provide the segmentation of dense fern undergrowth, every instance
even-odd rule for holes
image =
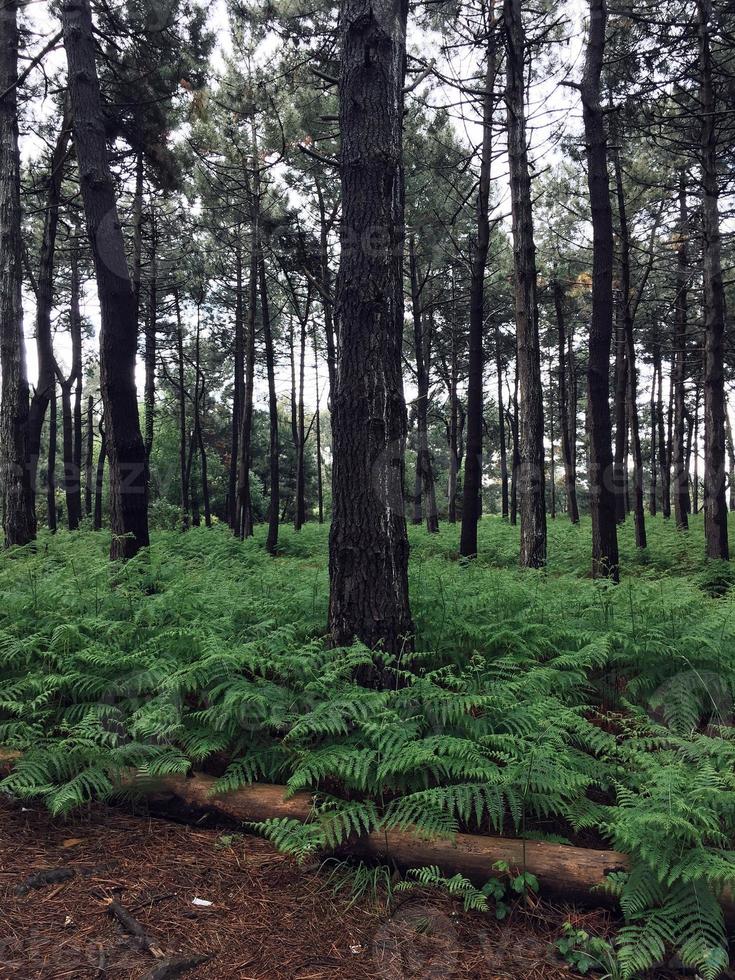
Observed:
[[[618,588],[588,578],[589,528],[557,520],[550,530],[550,565],[544,573],[517,569],[517,530],[490,516],[480,523],[480,559],[468,565],[456,561],[458,530],[444,525],[440,535],[412,532],[411,588],[417,651],[390,665],[396,684],[386,691],[365,690],[352,681],[357,667],[372,658],[365,648],[328,650],[323,642],[328,596],[326,528],[309,525],[298,534],[283,532],[280,557],[268,557],[259,539],[237,542],[224,527],[155,534],[151,549],[124,566],[109,566],[105,535],[88,532],[42,537],[36,547],[7,552],[0,564],[0,744],[24,752],[0,787],[19,797],[42,797],[55,813],[113,793],[121,775],[133,768],[153,776],[204,768],[218,775],[222,791],[261,779],[319,793],[314,822],[272,821],[262,828],[280,847],[301,856],[335,845],[354,832],[411,825],[447,837],[460,830],[495,832],[558,841],[599,842],[631,854],[633,871],[610,876],[626,919],[618,940],[622,975],[633,978],[673,949],[704,978],[716,978],[728,962],[727,930],[718,897],[735,884],[735,591],[730,566],[705,563],[701,522],[683,536],[668,522],[651,518],[647,552],[636,554],[630,526],[622,530],[623,582]]]

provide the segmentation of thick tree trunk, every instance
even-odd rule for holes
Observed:
[[[56,384],[54,379],[53,387],[48,402],[49,414],[46,497],[47,501],[47,520],[49,531],[54,534],[57,529],[56,484],[55,474],[56,470],[57,442],[57,411]]]
[[[489,204],[492,152],[494,88],[496,69],[496,30],[494,10],[494,0],[490,1],[486,16],[487,47],[483,102],[482,138],[479,181],[476,205],[476,238],[472,252],[471,267],[469,325],[469,353],[467,399],[467,428],[460,544],[460,555],[466,558],[477,556],[477,528],[481,507],[483,451],[484,283],[490,237]]]
[[[17,97],[18,51],[17,2],[6,0],[0,21],[0,371],[2,386],[0,401],[0,492],[5,546],[25,545],[35,537],[36,525],[29,457],[29,392],[23,331],[22,288],[22,252]]]
[[[94,444],[94,397],[90,394],[87,401],[86,426],[85,483],[85,502],[84,507],[86,516],[91,517],[93,508],[93,466]]]
[[[74,140],[80,175],[80,185],[97,281],[102,326],[100,372],[110,470],[110,515],[112,534],[111,559],[130,558],[149,543],[147,512],[147,472],[144,443],[141,434],[135,380],[137,337],[136,299],[130,278],[105,140],[105,126],[95,59],[92,19],[89,0],[64,0],[62,7],[63,34],[69,69],[69,89],[72,107]]]
[[[38,463],[41,447],[41,435],[46,412],[50,399],[55,396],[56,377],[51,324],[53,301],[53,281],[60,198],[64,164],[68,154],[71,126],[67,104],[61,127],[50,160],[38,272],[36,279],[36,321],[35,325],[38,372],[38,381],[31,400],[28,427],[28,448],[31,483],[35,494]]]
[[[558,335],[560,421],[567,510],[571,523],[575,524],[579,523],[579,513],[576,489],[575,469],[572,444],[570,438],[569,400],[567,385],[567,369],[566,365],[567,351],[566,324],[564,306],[564,290],[558,278],[555,274],[553,284],[555,311]]]
[[[630,437],[632,444],[633,466],[633,504],[636,547],[643,548],[647,547],[644,506],[643,464],[637,401],[637,375],[634,336],[634,310],[631,290],[630,245],[626,206],[619,155],[617,149],[614,154],[614,171],[618,209],[621,277],[621,307],[626,359],[627,397]]]
[[[726,495],[724,358],[725,300],[722,274],[717,160],[716,105],[712,74],[709,29],[712,7],[711,0],[697,0],[698,15],[701,131],[703,265],[705,354],[704,373],[704,493],[706,551],[708,557],[727,560],[729,556]]]
[[[245,361],[244,334],[244,295],[242,249],[239,224],[235,248],[235,293],[233,403],[231,430],[230,459],[228,481],[227,514],[229,524],[234,532],[238,531],[237,484],[239,447],[243,398]]]
[[[535,250],[532,213],[531,186],[528,159],[525,112],[525,35],[522,19],[521,0],[504,0],[504,21],[507,49],[506,69],[507,79],[506,93],[514,263],[515,313],[518,357],[517,366],[520,394],[520,441],[521,467],[519,477],[521,529],[520,562],[522,566],[537,568],[545,566],[547,554],[547,537],[545,487],[543,397],[541,378]]]
[[[606,131],[600,97],[601,74],[604,54],[607,17],[606,0],[589,0],[590,21],[584,73],[581,86],[593,234],[593,275],[588,368],[589,470],[590,506],[592,521],[592,570],[594,576],[608,576],[618,582],[619,568],[612,452],[609,395],[610,352],[613,330],[613,229],[609,190]]]
[[[270,554],[275,555],[277,550],[279,529],[280,481],[280,452],[277,396],[275,380],[275,358],[264,257],[261,252],[259,259],[259,283],[269,399],[269,488],[270,492],[266,549]]]
[[[410,645],[413,632],[408,593],[408,545],[403,496],[406,415],[402,379],[404,188],[402,149],[403,91],[405,73],[407,0],[343,0],[341,8],[340,159],[342,194],[341,250],[337,294],[338,348],[336,386],[333,396],[333,516],[330,537],[330,592],[329,629],[335,645],[349,644],[355,637],[368,646],[396,655]],[[368,679],[375,684],[385,680],[377,669]]]

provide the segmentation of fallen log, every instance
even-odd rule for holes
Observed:
[[[452,839],[430,838],[408,831],[388,830],[374,832],[358,839],[352,839],[342,852],[384,861],[392,861],[400,867],[438,866],[444,874],[451,875],[458,873],[477,883],[484,883],[491,875],[502,876],[492,868],[496,862],[505,862],[513,872],[529,871],[537,878],[543,892],[571,900],[597,904],[614,904],[614,900],[604,892],[595,890],[610,872],[627,869],[630,863],[627,856],[619,852],[525,840],[460,833]],[[209,809],[238,822],[253,822],[285,817],[307,822],[315,816],[314,797],[308,792],[299,792],[286,800],[285,787],[268,784],[255,784],[227,794],[211,795],[216,779],[202,774],[190,777],[168,777],[160,781],[159,788],[192,807]]]

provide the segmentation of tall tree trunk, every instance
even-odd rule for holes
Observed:
[[[233,403],[231,431],[230,463],[229,467],[227,515],[230,526],[237,534],[238,526],[237,489],[238,459],[243,398],[245,361],[244,334],[244,295],[241,230],[238,224],[236,235],[235,256],[235,297]]]
[[[195,388],[193,402],[194,429],[193,433],[195,445],[199,452],[202,489],[202,498],[204,507],[205,525],[211,528],[211,518],[210,497],[208,479],[208,463],[202,430],[202,404],[206,396],[205,378],[201,370],[200,343],[201,321],[201,305],[203,296],[197,302],[197,319],[195,341]]]
[[[573,450],[570,437],[569,400],[567,385],[567,370],[566,363],[567,351],[566,322],[564,308],[564,293],[563,288],[556,274],[553,281],[554,302],[558,336],[560,421],[567,510],[571,523],[575,524],[579,523],[579,518]]]
[[[703,261],[705,354],[704,377],[704,495],[706,551],[708,557],[727,560],[729,556],[725,478],[725,428],[724,357],[725,301],[721,260],[720,223],[718,200],[716,105],[712,74],[709,27],[712,10],[711,0],[697,0],[698,15],[701,133]]]
[[[54,379],[53,387],[49,401],[49,415],[47,469],[47,520],[49,531],[54,534],[57,529],[56,484],[55,474],[56,468],[57,444],[57,409],[56,388]]]
[[[331,223],[327,215],[322,188],[318,177],[315,177],[315,184],[319,209],[320,224],[319,228],[320,236],[320,266],[322,305],[324,321],[330,398],[335,389],[336,381],[336,355],[335,348],[334,299],[332,289],[332,273],[329,254],[329,234]]]
[[[317,477],[318,523],[323,525],[324,519],[323,486],[322,451],[321,436],[320,391],[320,386],[318,364],[318,351],[316,322],[314,322],[313,329],[314,363],[316,402],[315,429],[316,447]]]
[[[600,101],[601,76],[606,38],[607,11],[606,0],[589,0],[590,22],[584,72],[581,87],[593,235],[593,278],[587,378],[589,430],[589,482],[592,525],[592,570],[594,576],[609,576],[616,582],[619,578],[619,566],[613,469],[609,396],[610,353],[613,330],[613,228],[609,189],[607,146],[604,117]]]
[[[22,251],[17,97],[18,51],[17,2],[6,0],[0,26],[0,369],[2,385],[0,400],[0,492],[5,546],[23,545],[35,538],[36,526],[33,492],[29,462],[29,392],[23,331],[22,288]]]
[[[174,304],[176,319],[176,336],[178,380],[177,389],[178,398],[179,444],[180,505],[180,521],[182,531],[187,529],[189,522],[189,470],[187,457],[188,435],[187,425],[183,327],[179,295],[178,290],[174,290]]]
[[[59,209],[64,164],[68,154],[71,126],[67,100],[65,104],[64,118],[52,154],[49,167],[38,273],[36,279],[36,321],[35,325],[38,374],[38,381],[31,400],[28,425],[28,448],[31,483],[35,494],[38,463],[41,448],[41,437],[45,414],[51,398],[55,396],[56,377],[51,324],[53,301],[53,282]]]
[[[304,317],[300,319],[300,347],[298,403],[297,418],[298,440],[295,511],[295,529],[299,531],[306,521],[305,486],[305,443],[306,439],[304,398],[306,334],[310,307],[310,300],[308,297]]]
[[[623,299],[621,290],[617,301],[614,333],[615,347],[614,395],[615,432],[613,474],[615,490],[616,520],[619,525],[625,522],[627,511],[627,456],[628,434],[627,394],[628,386],[628,364],[626,352],[626,342],[623,315]]]
[[[94,428],[94,398],[90,393],[87,400],[86,427],[85,483],[85,501],[84,506],[85,514],[88,518],[92,515],[93,503],[93,484]]]
[[[96,531],[101,529],[102,525],[102,501],[104,477],[104,471],[107,454],[107,445],[106,432],[103,426],[104,422],[104,418],[100,420],[99,428],[101,439],[96,471],[93,528]]]
[[[413,632],[408,593],[408,544],[403,494],[406,415],[402,377],[404,194],[402,133],[408,0],[341,0],[340,136],[340,162],[342,197],[341,254],[337,290],[338,358],[333,405],[333,516],[330,535],[330,586],[329,631],[336,646],[351,643],[354,638],[394,655],[410,646]],[[387,680],[377,668],[364,679],[377,684]]]
[[[82,346],[80,300],[80,286],[77,245],[75,241],[72,246],[71,267],[70,329],[72,350],[72,363],[70,377],[65,381],[61,380],[64,471],[64,485],[69,530],[77,530],[81,517],[81,394],[82,372]],[[72,408],[72,389],[74,389],[74,404]]]
[[[501,488],[501,514],[504,519],[508,519],[509,509],[509,485],[506,432],[506,423],[503,396],[503,379],[502,356],[500,341],[500,329],[496,320],[494,332],[497,385],[498,424],[499,428],[499,445]]]
[[[514,526],[517,524],[518,504],[518,487],[521,462],[519,427],[519,414],[518,410],[519,400],[519,386],[518,371],[516,366],[512,404],[512,412],[508,413],[513,445],[512,452],[512,466],[510,496],[510,524]]]
[[[149,462],[152,449],[154,433],[156,370],[158,284],[157,279],[157,236],[155,210],[155,204],[151,200],[151,215],[150,222],[151,234],[149,302],[145,328],[145,349],[144,354],[145,376],[144,391],[145,433],[144,442],[147,462]]]
[[[549,430],[550,452],[550,515],[553,521],[556,517],[556,463],[555,440],[555,412],[554,393],[552,360],[550,355],[549,362]]]
[[[633,506],[635,525],[635,541],[638,548],[647,547],[644,506],[643,465],[637,399],[637,377],[634,335],[634,314],[631,286],[630,255],[630,242],[625,197],[618,149],[613,156],[619,222],[622,319],[626,351],[627,371],[627,396],[630,436],[632,444],[633,466]]]
[[[496,70],[496,30],[493,0],[489,0],[489,8],[483,7],[487,37],[485,80],[484,80],[482,137],[479,180],[476,205],[476,237],[472,252],[470,276],[469,355],[467,397],[467,429],[460,545],[460,555],[466,558],[477,556],[477,533],[482,487],[483,435],[483,390],[484,280],[490,241],[489,204],[492,152],[492,127],[494,104],[494,85]]]
[[[528,162],[525,110],[525,34],[522,19],[521,0],[504,0],[504,21],[507,49],[506,70],[507,78],[506,93],[514,264],[515,312],[517,343],[517,365],[520,393],[520,441],[521,467],[519,476],[521,529],[520,562],[523,567],[539,568],[546,564],[547,542],[544,456],[543,395],[541,377],[536,268],[532,213],[531,184]]]
[[[699,435],[700,423],[699,408],[701,392],[698,384],[695,390],[694,420],[693,439],[693,450],[694,456],[692,492],[692,513],[696,516],[699,512]]]
[[[649,410],[650,416],[650,475],[649,498],[649,511],[652,516],[656,517],[658,508],[658,476],[659,466],[657,438],[659,414],[659,405],[657,399],[657,384],[661,369],[660,345],[654,334],[653,345],[653,370]],[[660,467],[663,473],[663,466]]]
[[[258,235],[256,215],[254,210],[251,231],[249,283],[249,301],[245,372],[238,455],[237,510],[237,535],[242,539],[253,535],[253,519],[250,486],[250,467],[252,452],[251,445],[255,365],[255,345],[258,269]]]
[[[725,422],[727,447],[729,463],[729,507],[730,511],[735,511],[735,444],[733,441],[733,436],[729,413],[726,407]]]
[[[259,258],[259,282],[269,398],[269,479],[270,493],[266,550],[274,556],[277,550],[279,528],[280,482],[280,455],[278,410],[275,377],[275,357],[271,323],[265,265],[265,261],[261,250]]]
[[[130,278],[105,140],[105,126],[95,59],[92,18],[88,0],[64,0],[62,7],[63,34],[69,69],[69,87],[73,116],[74,141],[79,168],[81,190],[97,282],[102,325],[100,372],[110,470],[111,559],[130,558],[149,543],[147,512],[148,494],[145,449],[140,429],[135,379],[137,340],[136,298]]]
[[[426,519],[427,531],[432,534],[439,531],[433,471],[430,452],[428,431],[429,367],[431,330],[426,330],[425,322],[427,314],[422,307],[414,237],[409,238],[409,264],[412,304],[412,315],[416,358],[417,396],[417,423],[418,435],[414,524],[420,524],[422,520],[422,496]]]
[[[672,445],[675,521],[678,528],[684,530],[688,528],[689,494],[687,457],[685,447],[685,393],[684,386],[686,367],[688,272],[688,224],[685,171],[681,170],[679,174],[679,217],[674,335],[674,368],[671,380],[674,398],[674,419]]]

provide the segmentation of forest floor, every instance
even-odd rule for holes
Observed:
[[[4,798],[0,803],[0,976],[36,980],[144,980],[167,958],[201,956],[208,958],[182,975],[193,980],[325,980],[335,978],[395,980],[458,980],[463,977],[532,980],[578,976],[554,954],[553,944],[566,920],[600,935],[609,930],[608,914],[540,903],[531,910],[518,903],[503,922],[479,913],[464,913],[457,901],[435,892],[411,892],[386,907],[385,895],[372,895],[353,901],[348,893],[335,893],[326,870],[315,864],[302,868],[258,837],[224,834],[222,829],[182,825],[96,804],[69,818],[52,818],[42,805],[24,806]],[[134,916],[162,955],[157,961],[109,912],[113,900]],[[31,875],[50,868],[72,870],[74,877],[20,894],[16,891]],[[212,905],[194,906],[195,897]]]

